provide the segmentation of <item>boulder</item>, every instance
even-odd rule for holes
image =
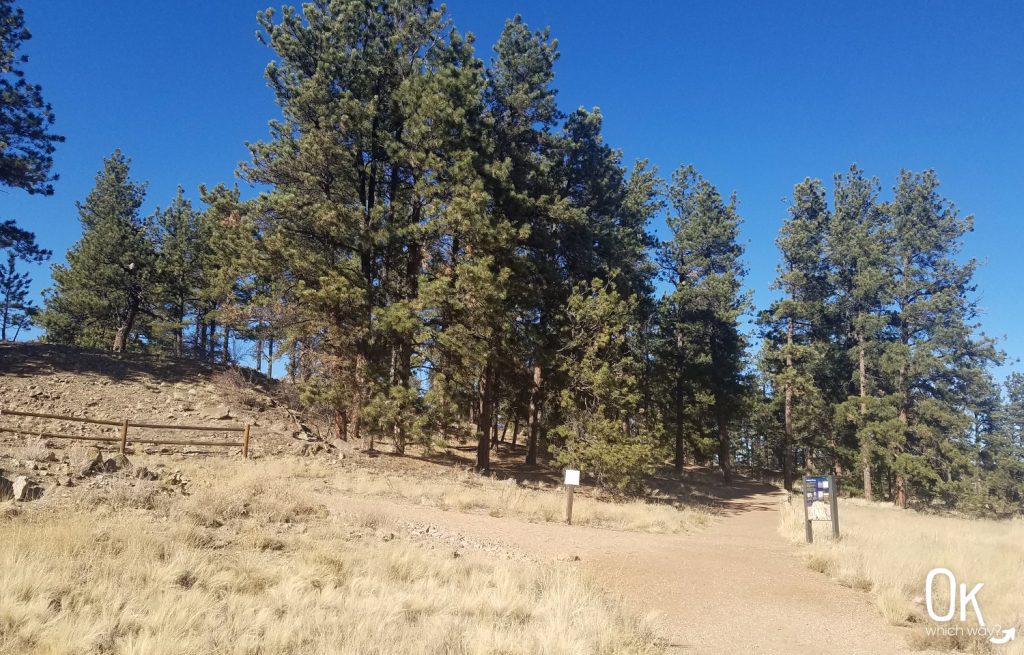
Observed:
[[[233,417],[231,409],[225,405],[219,405],[215,406],[207,406],[202,409],[202,415],[206,418],[213,420],[228,420]]]
[[[43,490],[37,485],[25,476],[18,476],[14,481],[12,486],[13,496],[14,500],[25,502],[37,499],[42,496]]]
[[[277,422],[270,426],[269,430],[274,433],[289,437],[297,437],[298,431],[291,423],[281,422]]]
[[[13,482],[0,475],[0,500],[2,500],[13,497]]]
[[[86,454],[79,461],[74,464],[74,468],[78,470],[79,477],[85,477],[98,470],[104,466],[104,460],[102,454],[97,447],[92,447],[87,449]]]
[[[108,472],[114,472],[131,467],[132,465],[130,461],[123,453],[118,453],[113,456],[104,462],[104,469]]]

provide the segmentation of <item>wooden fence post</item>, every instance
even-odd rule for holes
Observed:
[[[575,485],[565,485],[566,497],[566,522],[568,525],[572,525],[572,518],[574,494]]]
[[[250,424],[246,424],[244,432],[243,441],[243,450],[242,452],[244,460],[249,458],[249,452],[250,430],[251,426]]]
[[[121,429],[120,438],[119,451],[122,455],[126,453],[127,436],[128,426],[129,423],[128,418],[125,418],[122,424]]]

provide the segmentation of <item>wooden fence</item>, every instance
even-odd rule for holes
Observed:
[[[241,426],[216,426],[167,425],[147,423],[132,423],[128,418],[118,421],[19,411],[0,408],[0,416],[13,416],[41,418],[91,424],[120,427],[119,437],[78,436],[11,428],[0,426],[0,432],[23,434],[50,438],[115,443],[119,445],[119,452],[124,453],[128,443],[167,445],[217,446],[224,447],[241,447],[244,459],[249,457],[251,423]],[[213,441],[206,441],[183,439],[128,438],[128,428],[243,433],[241,442]]]

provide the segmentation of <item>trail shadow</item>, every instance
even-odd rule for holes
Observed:
[[[641,499],[645,502],[670,506],[705,507],[720,515],[727,515],[755,510],[776,509],[776,501],[770,497],[779,490],[770,484],[751,480],[738,474],[731,484],[725,484],[719,471],[708,467],[687,466],[681,474],[667,466],[660,468],[645,481],[650,492],[640,497],[620,494],[601,487],[585,476],[576,493],[612,502]],[[409,446],[403,455],[382,451],[375,452],[372,458],[378,464],[398,470],[414,464],[419,474],[431,476],[444,474],[453,470],[470,472],[474,470],[477,445],[468,441],[451,441],[445,448],[429,451],[417,446]],[[515,480],[517,484],[540,485],[557,489],[562,483],[562,468],[548,459],[540,459],[537,465],[527,465],[525,461],[527,449],[525,445],[506,442],[491,450],[488,477],[499,480]]]
[[[778,492],[778,488],[766,483],[748,479],[741,475],[735,475],[732,482],[726,484],[720,471],[709,467],[697,466],[686,466],[681,474],[670,467],[661,467],[647,482],[657,494],[653,499],[674,504],[695,505],[704,505],[712,508],[719,514],[727,515],[755,510],[775,509],[775,501],[764,498]]]
[[[371,454],[364,451],[363,455],[398,465],[412,461],[425,466],[427,474],[435,472],[439,473],[453,470],[474,471],[476,444],[451,442],[443,449],[428,450],[414,446],[408,447],[403,455],[392,452],[378,450]],[[542,461],[535,465],[525,464],[526,448],[517,444],[514,448],[508,443],[500,443],[497,450],[492,449],[490,467],[486,477],[498,480],[512,479],[519,483],[558,485],[561,481],[561,471],[553,468]]]
[[[26,377],[64,373],[99,376],[118,382],[133,381],[154,378],[170,382],[193,382],[207,378],[210,374],[228,367],[187,359],[170,359],[139,353],[118,353],[52,344],[18,343],[14,344],[0,344],[0,375]]]

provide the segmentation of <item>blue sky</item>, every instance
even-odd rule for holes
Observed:
[[[476,34],[478,53],[486,59],[505,19],[519,12],[532,27],[550,26],[561,45],[557,84],[562,110],[598,106],[603,110],[606,140],[623,151],[626,162],[646,157],[666,175],[680,163],[692,163],[724,192],[738,192],[751,288],[758,306],[766,305],[778,255],[773,243],[793,184],[808,176],[826,180],[855,162],[890,188],[899,169],[936,168],[945,194],[976,219],[976,231],[967,238],[965,253],[984,262],[977,276],[984,331],[999,337],[1012,360],[1024,355],[1024,312],[1017,300],[1023,270],[1016,227],[1022,217],[1018,195],[1024,188],[1024,46],[1024,4],[1013,2],[964,3],[944,0],[840,3],[780,2],[619,2],[550,1],[484,2],[457,0],[447,5],[459,29]],[[268,4],[249,0],[149,2],[118,0],[90,3],[67,0],[21,0],[34,38],[27,45],[30,80],[41,84],[57,115],[57,130],[68,138],[54,158],[61,178],[52,197],[30,197],[19,191],[0,189],[0,217],[16,219],[60,258],[80,234],[74,203],[87,195],[103,157],[118,146],[132,158],[135,178],[150,181],[146,213],[169,200],[180,183],[194,199],[199,183],[232,182],[235,166],[247,155],[243,143],[264,138],[277,109],[261,74],[272,53],[255,40],[255,13]],[[33,270],[37,290],[48,285],[48,267]]]

